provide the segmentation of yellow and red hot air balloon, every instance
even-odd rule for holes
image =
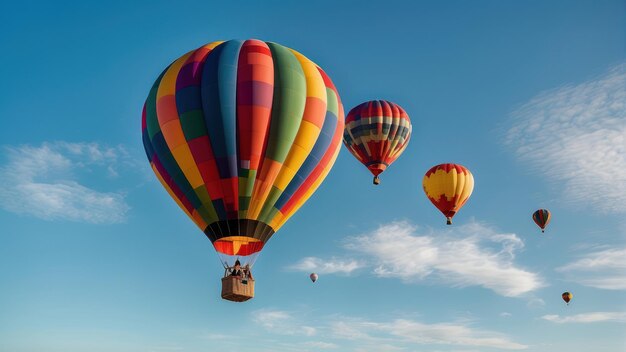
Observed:
[[[562,299],[567,303],[565,304],[569,305],[569,303],[573,297],[573,294],[569,292],[565,291],[567,292],[562,293]]]
[[[302,54],[278,44],[256,40],[232,40],[207,44],[182,56],[165,69],[155,82],[144,105],[142,124],[143,143],[152,168],[162,185],[181,208],[211,241],[226,268],[232,266],[239,259],[243,267],[251,266],[269,239],[303,204],[319,186],[330,170],[339,152],[344,123],[343,109],[337,90],[325,72]]]
[[[474,180],[473,176],[469,170],[463,166],[456,164],[447,163],[438,165],[433,167],[427,171],[423,179],[423,188],[428,198],[446,217],[448,226],[452,223],[452,219],[455,215],[467,201],[472,193],[474,186]]]
[[[379,175],[397,159],[407,147],[412,131],[412,126],[408,115],[403,108],[392,102],[381,100],[375,100],[362,103],[350,110],[346,118],[345,130],[343,136],[343,141],[348,150],[374,175],[373,183],[377,186],[380,182]]]
[[[544,233],[546,227],[549,223],[551,219],[551,213],[546,209],[538,209],[540,210],[535,211],[532,216],[534,222],[541,228],[543,234],[543,231]]]

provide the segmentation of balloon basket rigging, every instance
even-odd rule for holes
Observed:
[[[222,286],[221,297],[226,300],[237,302],[243,302],[248,300],[254,297],[254,287],[255,281],[251,278],[246,279],[236,276],[229,276],[222,278]]]

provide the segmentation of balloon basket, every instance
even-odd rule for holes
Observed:
[[[221,297],[226,300],[237,302],[241,302],[246,301],[254,297],[254,280],[250,279],[243,279],[239,277],[233,276],[230,276],[222,278],[222,288]]]

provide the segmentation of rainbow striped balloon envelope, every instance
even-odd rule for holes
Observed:
[[[334,164],[340,148],[344,124],[344,113],[338,93],[331,80],[321,68],[298,52],[275,43],[252,40],[211,43],[185,54],[167,67],[155,82],[144,105],[142,124],[143,143],[153,171],[163,186],[180,207],[208,237],[224,262],[230,264],[237,258],[251,264],[268,240],[304,203],[320,185]]]

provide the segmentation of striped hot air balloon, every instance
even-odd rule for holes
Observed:
[[[541,228],[542,232],[543,233],[546,227],[549,223],[551,218],[551,213],[546,209],[539,209],[533,213],[532,217],[535,223]]]
[[[412,126],[408,114],[398,104],[382,100],[376,100],[363,103],[351,109],[346,118],[346,124],[343,139],[344,144],[348,149],[361,163],[365,165],[374,176],[374,185],[380,184],[379,175],[399,157],[407,147],[412,131]]]
[[[173,62],[156,80],[145,103],[142,122],[143,143],[152,168],[162,185],[181,208],[211,241],[226,266],[240,258],[242,265],[251,264],[273,234],[297,211],[319,186],[330,170],[339,152],[344,123],[343,110],[337,90],[325,72],[302,54],[278,44],[256,40],[212,42],[189,52]]]
[[[446,217],[448,226],[450,225],[453,217],[466,202],[472,193],[474,186],[474,180],[473,176],[469,170],[462,165],[447,163],[449,164],[441,164],[433,167],[427,171],[423,179],[423,188],[428,198]]]

